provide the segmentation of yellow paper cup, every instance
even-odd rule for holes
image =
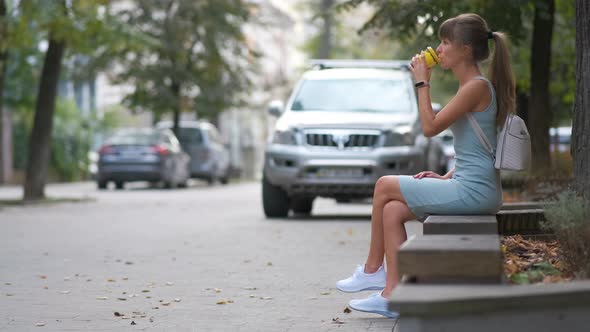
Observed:
[[[425,57],[426,63],[429,68],[431,68],[437,64],[440,63],[440,59],[437,54],[435,50],[431,47],[426,47],[428,48],[420,53]]]

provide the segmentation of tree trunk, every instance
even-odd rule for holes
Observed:
[[[50,159],[50,146],[58,83],[60,74],[62,60],[65,48],[65,42],[62,40],[57,40],[50,34],[49,46],[46,53],[41,75],[39,89],[33,126],[29,144],[29,154],[26,169],[26,176],[24,190],[24,200],[38,200],[44,198],[44,189],[47,178],[48,166]]]
[[[576,71],[577,75],[576,80],[576,95],[574,107],[574,113],[571,150],[574,162],[574,166],[575,188],[578,193],[583,195],[586,199],[590,200],[590,55],[587,50],[590,50],[590,22],[588,18],[590,17],[590,2],[586,0],[576,0]]]
[[[333,4],[333,0],[321,0],[321,13],[323,21],[323,29],[320,41],[319,50],[319,58],[324,59],[328,59],[331,57],[332,39],[332,34],[333,16],[331,11]]]
[[[552,113],[550,107],[550,95],[549,90],[551,55],[551,41],[554,22],[554,17],[555,5],[554,0],[544,0],[536,3],[535,10],[532,44],[531,63],[531,93],[529,103],[529,110],[528,114],[530,131],[532,143],[532,158],[533,172],[537,174],[542,174],[550,169],[551,161],[549,150],[549,129],[552,118]]]
[[[516,111],[517,115],[523,119],[527,125],[529,122],[529,118],[528,114],[529,108],[528,109],[529,101],[529,96],[523,91],[517,88],[516,91],[516,98],[517,102]]]
[[[3,109],[4,102],[3,98],[4,92],[4,82],[6,70],[7,52],[7,47],[6,43],[7,37],[6,10],[6,5],[4,0],[0,0],[0,185],[8,180],[6,178],[7,171],[5,168],[5,153],[6,143],[4,140],[4,107]]]
[[[180,84],[176,83],[177,82],[172,82],[171,88],[173,96],[175,96],[175,97],[177,101],[177,105],[174,110],[173,119],[173,130],[174,134],[178,136],[180,119],[181,105]]]

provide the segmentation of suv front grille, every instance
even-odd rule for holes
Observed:
[[[373,148],[378,144],[380,136],[379,132],[358,133],[346,132],[330,132],[324,131],[322,132],[316,131],[305,132],[305,143],[310,146],[319,147],[329,147],[342,149],[347,148]]]

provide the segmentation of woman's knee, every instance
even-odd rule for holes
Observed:
[[[398,181],[396,176],[388,175],[384,176],[383,176],[378,179],[375,185],[375,193],[383,194],[392,191],[395,186],[395,183]]]
[[[401,194],[399,184],[399,180],[397,176],[387,175],[388,176],[383,176],[378,179],[375,185],[374,193],[374,197],[383,199],[387,200],[391,200],[404,201],[403,197]]]
[[[385,204],[383,211],[383,223],[385,227],[390,226],[402,224],[407,221],[407,215],[409,210],[406,204],[400,201],[392,200]]]

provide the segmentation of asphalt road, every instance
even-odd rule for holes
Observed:
[[[334,287],[336,280],[347,277],[366,256],[370,232],[370,203],[338,204],[331,200],[319,199],[314,203],[313,216],[306,218],[291,217],[283,220],[267,220],[262,213],[260,187],[259,183],[242,183],[211,187],[195,181],[188,189],[170,190],[149,188],[139,185],[120,191],[97,191],[93,182],[52,185],[47,187],[48,197],[83,199],[79,202],[65,202],[24,206],[0,206],[0,331],[74,331],[85,330],[108,331],[131,330],[166,331],[391,331],[396,321],[372,314],[343,312],[349,299],[366,297],[369,293],[353,294],[340,293]],[[0,201],[22,196],[20,187],[0,187]],[[407,225],[409,233],[421,232],[420,223],[412,222]]]

